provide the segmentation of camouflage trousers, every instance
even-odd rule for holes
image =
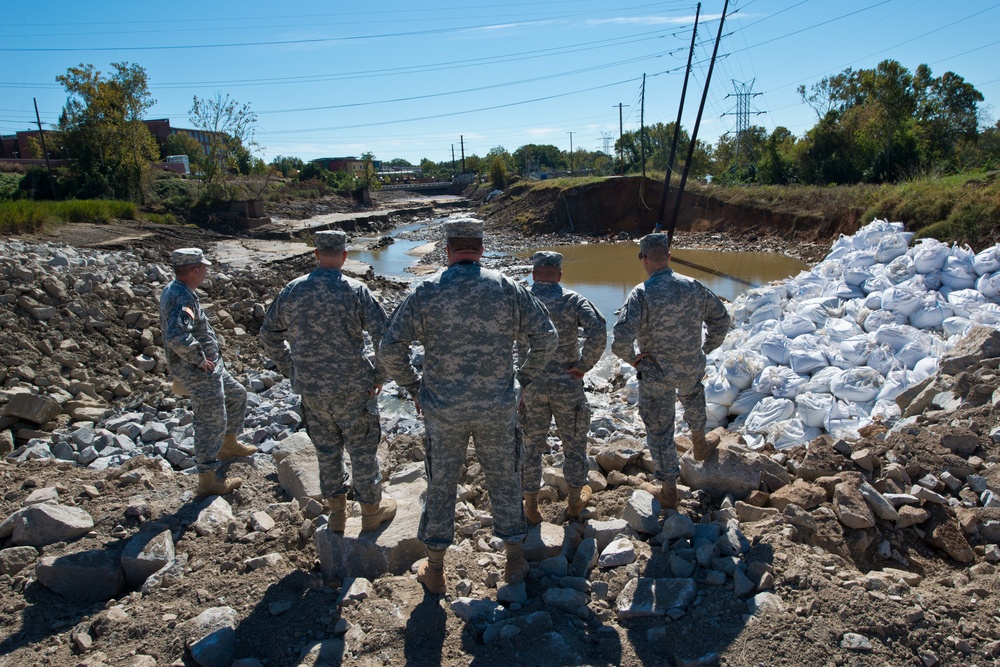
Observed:
[[[242,428],[246,412],[247,402],[247,391],[226,369],[220,374],[216,374],[178,378],[190,395],[191,404],[194,415],[195,445],[195,459],[199,473],[214,471],[219,467],[218,456],[225,435],[238,435]]]
[[[640,414],[647,432],[646,438],[647,446],[657,469],[655,475],[658,480],[675,480],[679,474],[679,462],[674,438],[675,424],[675,403],[678,397],[684,409],[684,417],[692,432],[704,430],[706,422],[706,411],[703,385],[699,380],[689,387],[676,388],[650,384],[640,380],[638,405]]]
[[[456,493],[462,467],[465,463],[470,437],[474,440],[475,454],[483,469],[492,507],[494,534],[506,542],[521,543],[526,535],[527,527],[521,502],[520,469],[520,446],[516,433],[517,411],[497,414],[480,414],[460,419],[425,413],[425,427],[427,436],[425,466],[428,488],[418,530],[418,538],[431,549],[445,549],[454,542]]]
[[[547,448],[547,438],[551,422],[554,416],[564,455],[563,473],[567,484],[572,487],[580,487],[587,483],[588,475],[587,448],[587,435],[589,431],[591,411],[581,381],[554,384],[532,383],[524,392],[523,405],[520,411],[520,423],[524,436],[524,446],[521,475],[523,492],[539,491],[541,484],[542,470],[541,459]]]
[[[354,499],[364,504],[378,504],[382,498],[381,483],[382,479],[377,460],[377,451],[381,436],[377,398],[364,392],[332,396],[301,395],[307,432],[317,451],[321,491],[324,498],[345,494],[351,487],[350,478],[344,458],[345,448],[350,457],[353,479]]]

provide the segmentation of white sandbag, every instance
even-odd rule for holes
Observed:
[[[841,234],[833,243],[831,247],[831,251],[826,257],[826,259],[840,259],[844,257],[855,250],[855,240],[854,236],[848,236]]]
[[[875,369],[867,367],[859,367],[845,371],[831,383],[831,392],[838,399],[855,402],[863,402],[875,399],[884,383],[884,377]]]
[[[878,310],[882,309],[882,300],[884,292],[879,290],[869,293],[864,301],[864,306],[870,310]]]
[[[973,325],[972,321],[966,317],[958,316],[954,316],[945,319],[942,323],[942,331],[949,336],[965,336],[971,329]]]
[[[863,297],[866,293],[858,286],[849,284],[845,281],[839,281],[831,284],[825,293],[829,295],[834,296],[844,301],[855,298]],[[863,279],[858,282],[863,282]]]
[[[781,304],[771,303],[767,303],[760,306],[757,310],[750,314],[747,319],[751,325],[770,320],[780,320],[783,315],[783,310]]]
[[[805,425],[816,428],[823,428],[828,414],[835,398],[831,395],[808,392],[803,392],[796,396],[795,401],[796,409],[795,414]]]
[[[793,418],[783,421],[774,423],[769,426],[766,436],[766,441],[779,451],[798,446],[804,446],[820,435],[821,431],[817,428],[808,427],[799,419]]]
[[[898,325],[886,325],[878,329],[874,334],[874,339],[877,344],[882,344],[887,345],[892,348],[893,352],[897,352],[905,346],[918,338],[922,336],[926,336],[913,327],[905,324]]]
[[[875,273],[872,278],[864,281],[861,286],[863,290],[868,294],[875,292],[882,292],[890,287],[892,287],[894,283],[883,273]]]
[[[893,400],[899,395],[916,382],[912,371],[902,370],[896,370],[889,373],[876,398],[877,401],[889,401]]]
[[[911,278],[916,275],[916,271],[909,256],[903,255],[896,258],[885,266],[882,274],[894,284],[898,284]]]
[[[729,409],[730,415],[738,416],[741,415],[745,416],[749,414],[758,403],[765,398],[770,397],[770,394],[761,393],[751,389],[747,389],[740,392],[735,399]]]
[[[871,267],[876,263],[875,256],[875,251],[871,250],[855,250],[845,255],[841,260],[841,264],[845,271],[848,269],[867,269]]]
[[[710,428],[714,428],[725,425],[728,420],[729,406],[706,402],[706,409],[707,427],[712,424]]]
[[[889,234],[896,232],[902,232],[904,228],[903,223],[891,223],[883,219],[875,219],[857,231],[854,235],[854,249],[872,249],[876,248],[881,238]]]
[[[820,394],[831,394],[831,382],[843,372],[841,368],[829,366],[815,371],[805,383],[799,387],[799,394],[807,392]]]
[[[975,287],[985,298],[996,303],[1000,303],[1000,271],[987,274],[983,274],[977,280]]]
[[[885,400],[887,401],[877,400],[868,417],[873,421],[879,421],[884,423],[896,420],[901,417],[901,410],[894,400]]]
[[[728,415],[728,408],[736,397],[739,391],[734,388],[723,374],[715,374],[704,383],[704,387],[706,402],[717,404],[725,407]]]
[[[987,302],[987,298],[980,292],[974,289],[956,289],[947,294],[947,301],[953,308],[955,316],[969,318],[971,313]]]
[[[867,417],[866,413],[857,404],[838,400],[833,402],[824,424],[826,431],[836,438],[855,439],[859,437],[857,429]]]
[[[939,290],[942,286],[942,272],[939,270],[934,270],[925,274],[921,274],[918,276],[921,280],[925,289],[928,290]]]
[[[862,328],[854,322],[845,318],[828,318],[822,328],[831,341],[838,343],[852,337],[863,333]]]
[[[752,353],[738,350],[729,354],[724,359],[721,369],[721,373],[731,385],[739,390],[750,388],[754,378],[764,365],[754,358]]]
[[[801,375],[808,374],[818,369],[829,366],[829,361],[822,347],[813,347],[806,349],[791,349],[789,357],[789,365],[794,372]]]
[[[943,269],[950,252],[949,246],[935,239],[926,238],[918,241],[910,251],[916,271],[921,274],[925,274]]]
[[[973,269],[977,275],[983,275],[993,273],[1000,271],[1000,244],[985,249],[974,256],[972,263]]]
[[[893,286],[883,292],[882,299],[882,308],[896,312],[901,314],[905,317],[909,317],[911,313],[919,307],[920,303],[921,294],[917,292],[901,286]]]
[[[846,359],[838,344],[832,344],[826,351],[826,355],[830,366],[844,370],[860,365]]]
[[[866,268],[845,268],[844,273],[844,282],[848,285],[860,288],[866,281],[874,277],[870,270]]]
[[[791,400],[769,396],[764,398],[754,407],[746,418],[745,429],[748,433],[766,434],[770,424],[782,421],[791,418],[795,411],[795,405]]]
[[[892,349],[887,345],[876,345],[866,363],[867,367],[874,369],[883,376],[887,376],[891,371],[904,368],[903,364],[896,358]]]
[[[992,303],[986,303],[971,313],[970,318],[973,324],[977,325],[988,326],[992,328],[1000,328],[1000,306]]]
[[[783,334],[779,333],[763,336],[758,340],[758,344],[756,348],[773,363],[787,366],[789,362],[790,344],[789,338]]]
[[[971,260],[956,256],[954,254],[948,257],[945,266],[942,270],[942,284],[954,290],[958,290],[972,288],[975,284],[977,276],[972,266]]]
[[[953,316],[954,312],[950,304],[935,293],[929,293],[922,296],[918,308],[908,316],[910,325],[919,329],[929,329],[940,330],[944,320]]]
[[[771,287],[753,288],[747,292],[745,301],[747,310],[752,313],[764,305],[769,304],[781,304],[783,300],[782,295],[775,289]]]
[[[816,322],[796,314],[788,314],[780,323],[780,332],[790,339],[793,339],[801,335],[812,333],[816,330],[817,326]]]
[[[886,309],[874,311],[867,316],[862,324],[865,331],[871,333],[876,331],[885,326],[894,325],[900,325],[905,323],[907,319],[904,315],[895,311],[887,310]]]
[[[879,263],[888,263],[897,258],[906,254],[908,247],[909,239],[905,234],[895,232],[886,235],[879,239],[875,252],[875,261]]]
[[[761,370],[753,382],[752,387],[755,391],[781,398],[794,398],[802,385],[806,383],[807,378],[795,373],[792,369],[782,366],[769,366]]]
[[[874,343],[869,335],[863,334],[851,337],[840,342],[839,346],[843,358],[851,362],[856,366],[864,365],[869,357],[874,348]]]
[[[940,359],[933,357],[927,357],[917,362],[911,373],[913,382],[919,382],[935,374],[940,366]]]

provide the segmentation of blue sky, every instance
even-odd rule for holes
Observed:
[[[33,127],[33,98],[37,98],[43,124],[55,123],[66,97],[54,77],[83,62],[107,72],[111,62],[126,61],[145,67],[156,103],[148,117],[169,117],[173,126],[187,126],[193,96],[210,97],[219,92],[250,105],[258,115],[257,139],[265,160],[279,154],[305,158],[373,153],[377,159],[448,160],[462,153],[484,155],[496,145],[513,150],[528,142],[599,151],[619,134],[619,103],[625,131],[638,129],[643,111],[642,78],[646,74],[644,122],[671,122],[676,116],[696,2],[629,0],[512,0],[508,2],[465,0],[276,3],[257,0],[155,3],[113,0],[67,1],[6,2],[0,29],[0,134]],[[799,137],[816,122],[815,113],[801,101],[795,89],[847,68],[869,68],[890,57],[912,70],[927,62],[936,76],[951,69],[984,93],[984,119],[997,122],[1000,2],[977,0],[943,3],[938,0],[732,0],[698,138],[712,142],[735,127],[736,85],[753,83],[752,122],[770,130],[783,125]],[[724,0],[705,0],[683,124],[692,128]]]

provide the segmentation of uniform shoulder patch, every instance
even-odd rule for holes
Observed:
[[[188,306],[182,307],[182,311],[188,315],[192,320],[195,319],[195,314],[192,308]]]

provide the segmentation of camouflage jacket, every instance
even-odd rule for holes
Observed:
[[[484,269],[476,262],[459,262],[416,286],[391,317],[379,350],[379,356],[391,376],[403,387],[414,393],[419,387],[419,401],[426,412],[466,417],[486,412],[493,413],[516,410],[519,397],[515,379],[524,386],[540,373],[557,347],[558,336],[543,305],[525,288],[496,271]],[[423,377],[410,363],[409,350],[411,341],[418,341],[424,345]],[[517,339],[526,341],[528,351],[524,362],[514,375],[513,348]]]
[[[574,291],[565,288],[557,282],[535,281],[530,291],[545,306],[558,333],[559,345],[551,359],[536,381],[573,381],[566,369],[576,366],[581,372],[587,372],[598,362],[607,345],[606,319],[591,302]],[[583,342],[582,351],[579,342],[579,328],[583,328]]]
[[[730,324],[730,319],[724,304],[711,290],[698,281],[676,274],[668,267],[654,273],[644,282],[633,289],[621,311],[613,331],[612,352],[629,363],[637,356],[634,344],[638,341],[638,352],[651,355],[642,360],[637,367],[643,381],[677,387],[699,381],[705,369],[705,353],[714,349],[722,343]],[[708,328],[703,341],[702,323]]]
[[[292,382],[293,392],[314,395],[334,395],[367,391],[385,381],[385,373],[365,355],[365,330],[369,334],[376,349],[382,337],[388,316],[364,283],[345,276],[337,269],[320,267],[288,283],[268,308],[259,335],[264,352]]]
[[[207,360],[215,363],[213,374],[222,374],[223,366],[218,338],[201,306],[197,294],[181,281],[175,279],[166,286],[160,297],[160,322],[163,342],[168,366],[172,374],[179,378],[204,377],[209,376],[199,367]]]

